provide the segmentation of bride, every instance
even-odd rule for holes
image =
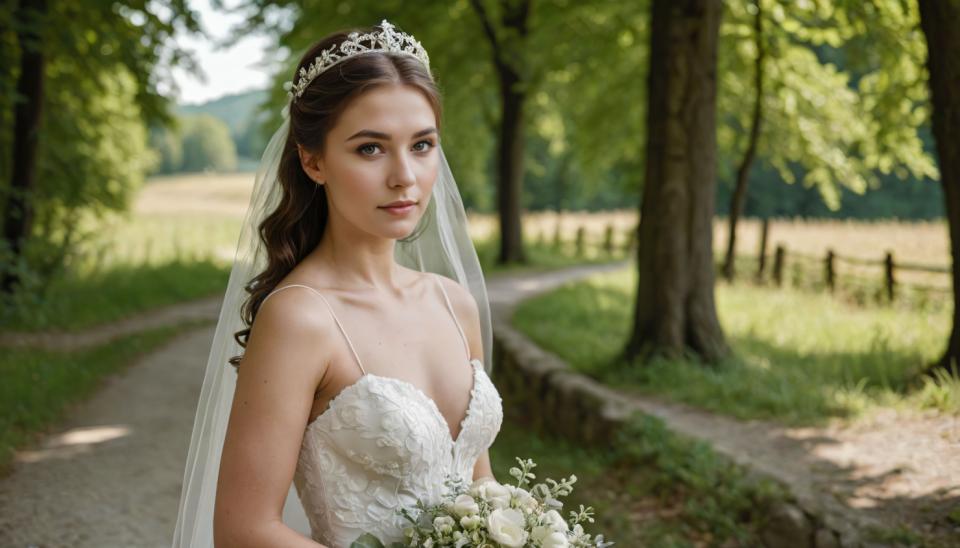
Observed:
[[[209,358],[189,450],[173,546],[347,547],[362,533],[371,532],[385,544],[404,540],[401,507],[438,502],[448,476],[469,482],[493,478],[488,451],[502,424],[501,398],[489,377],[492,351],[489,308],[483,276],[468,232],[462,202],[440,146],[441,105],[427,55],[420,43],[385,20],[373,28],[327,36],[302,57],[291,83],[283,123],[267,146],[260,165]]]

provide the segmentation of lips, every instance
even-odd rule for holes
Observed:
[[[379,207],[384,208],[402,208],[402,207],[415,204],[417,202],[410,200],[398,200]]]

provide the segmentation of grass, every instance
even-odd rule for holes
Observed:
[[[775,501],[789,497],[787,493],[772,482],[748,479],[742,469],[717,455],[707,444],[686,439],[670,432],[659,419],[638,414],[628,422],[619,439],[610,450],[589,448],[550,436],[543,436],[526,429],[517,419],[506,420],[491,450],[491,459],[495,475],[502,482],[510,481],[509,468],[516,465],[515,457],[530,458],[537,462],[535,482],[577,475],[572,495],[564,501],[564,514],[583,505],[595,508],[595,523],[584,525],[588,533],[601,533],[621,546],[717,546],[734,538],[742,546],[758,545],[757,532],[764,522],[764,512]]]
[[[513,323],[536,342],[586,374],[641,392],[662,395],[716,412],[741,418],[774,418],[791,425],[814,424],[830,417],[853,417],[880,407],[919,409],[934,408],[947,413],[960,413],[960,381],[946,377],[916,380],[915,374],[943,349],[950,325],[949,312],[887,307],[851,306],[825,295],[790,289],[775,289],[746,284],[716,286],[718,316],[735,355],[713,370],[693,362],[657,360],[642,368],[629,369],[613,361],[628,337],[636,280],[632,270],[621,270],[571,284],[520,304]]]
[[[43,296],[21,297],[19,305],[6,311],[0,321],[0,327],[18,331],[39,331],[53,329],[76,330],[126,318],[132,315],[160,307],[210,296],[224,291],[230,273],[226,267],[207,260],[191,261],[176,260],[162,264],[119,264],[111,268],[82,275],[72,275],[55,280]]]
[[[133,362],[136,358],[157,348],[178,334],[197,326],[198,321],[172,327],[166,327],[122,338],[109,343],[85,350],[64,352],[6,348],[0,351],[0,412],[0,476],[11,462],[14,449],[30,441],[58,421],[69,406],[83,400],[99,387],[104,377],[122,370]]]

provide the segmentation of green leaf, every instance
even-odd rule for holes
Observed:
[[[375,536],[369,533],[364,533],[351,543],[350,548],[385,548],[382,542]],[[392,544],[390,548],[394,548]]]

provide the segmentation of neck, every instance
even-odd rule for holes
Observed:
[[[396,240],[377,236],[360,230],[341,219],[335,219],[330,216],[320,242],[311,254],[318,262],[326,264],[344,289],[359,290],[374,290],[395,295],[402,295],[405,284],[409,283],[404,276],[404,272],[394,259]]]

